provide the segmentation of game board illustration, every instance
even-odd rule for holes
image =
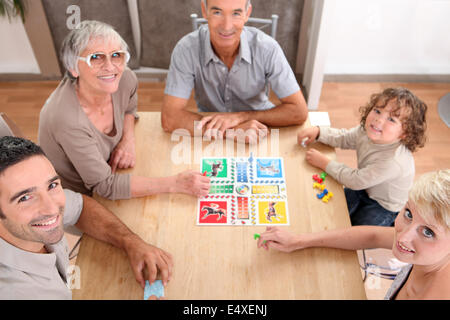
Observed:
[[[197,225],[289,225],[289,218],[284,166],[282,158],[262,157],[251,157],[216,157],[202,158],[201,171],[211,178],[211,186],[208,195],[198,200],[197,219]]]

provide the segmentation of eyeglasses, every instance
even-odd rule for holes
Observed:
[[[115,51],[109,55],[105,53],[101,52],[92,53],[85,57],[78,57],[79,60],[83,60],[87,63],[89,67],[97,69],[103,66],[106,62],[109,59],[112,64],[118,67],[122,66],[130,60],[130,56],[129,52],[125,51]]]

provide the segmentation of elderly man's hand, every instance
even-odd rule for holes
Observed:
[[[137,282],[138,282],[144,290],[145,286],[145,280],[149,280],[149,283],[153,283],[156,279],[158,272],[160,273],[162,281],[165,287],[170,279],[171,279],[173,267],[173,260],[171,255],[163,250],[149,244],[148,244],[136,235],[132,235],[126,239],[126,242],[124,248],[127,254],[134,274]]]
[[[223,138],[226,130],[233,128],[237,126],[246,121],[245,113],[241,112],[233,112],[229,113],[225,113],[208,116],[203,117],[198,124],[198,128],[205,128],[204,135],[208,138]]]
[[[252,144],[257,142],[264,138],[268,135],[268,127],[256,120],[251,120],[244,122],[237,126],[232,129],[234,130],[227,130],[226,134],[226,138],[230,139],[234,139],[238,142],[243,142]]]

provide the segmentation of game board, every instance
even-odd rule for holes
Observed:
[[[251,156],[246,158],[240,157],[202,158],[201,171],[211,178],[211,187],[208,195],[198,200],[197,219],[197,225],[289,225],[288,205],[284,166],[282,158],[256,157]]]

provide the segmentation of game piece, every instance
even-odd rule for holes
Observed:
[[[322,172],[320,175],[320,179],[321,177],[324,181],[327,175],[327,173],[326,172]]]
[[[256,240],[260,238],[260,234],[256,233],[254,235],[254,240]],[[263,243],[264,244],[268,241],[264,240]]]
[[[314,180],[320,184],[323,182],[323,179],[321,178],[316,174],[315,174],[312,176],[313,180]]]
[[[316,188],[321,190],[322,191],[324,190],[326,186],[324,184],[320,184],[316,182],[313,183],[313,188]]]
[[[164,287],[161,280],[157,280],[150,285],[149,281],[148,280],[145,282],[144,299],[144,300],[148,300],[149,297],[153,295],[157,297],[158,298],[164,297]]]
[[[301,141],[301,145],[304,149],[305,148],[307,147],[306,143],[306,139],[307,140],[309,139],[306,137]]]
[[[328,192],[322,199],[323,202],[328,203],[329,199],[333,197],[333,193],[332,192]]]
[[[207,172],[206,170],[205,170],[202,175],[205,176],[206,176]]]
[[[326,189],[324,189],[322,193],[318,194],[317,193],[317,198],[320,199],[321,199],[326,195],[328,194],[328,190]]]

